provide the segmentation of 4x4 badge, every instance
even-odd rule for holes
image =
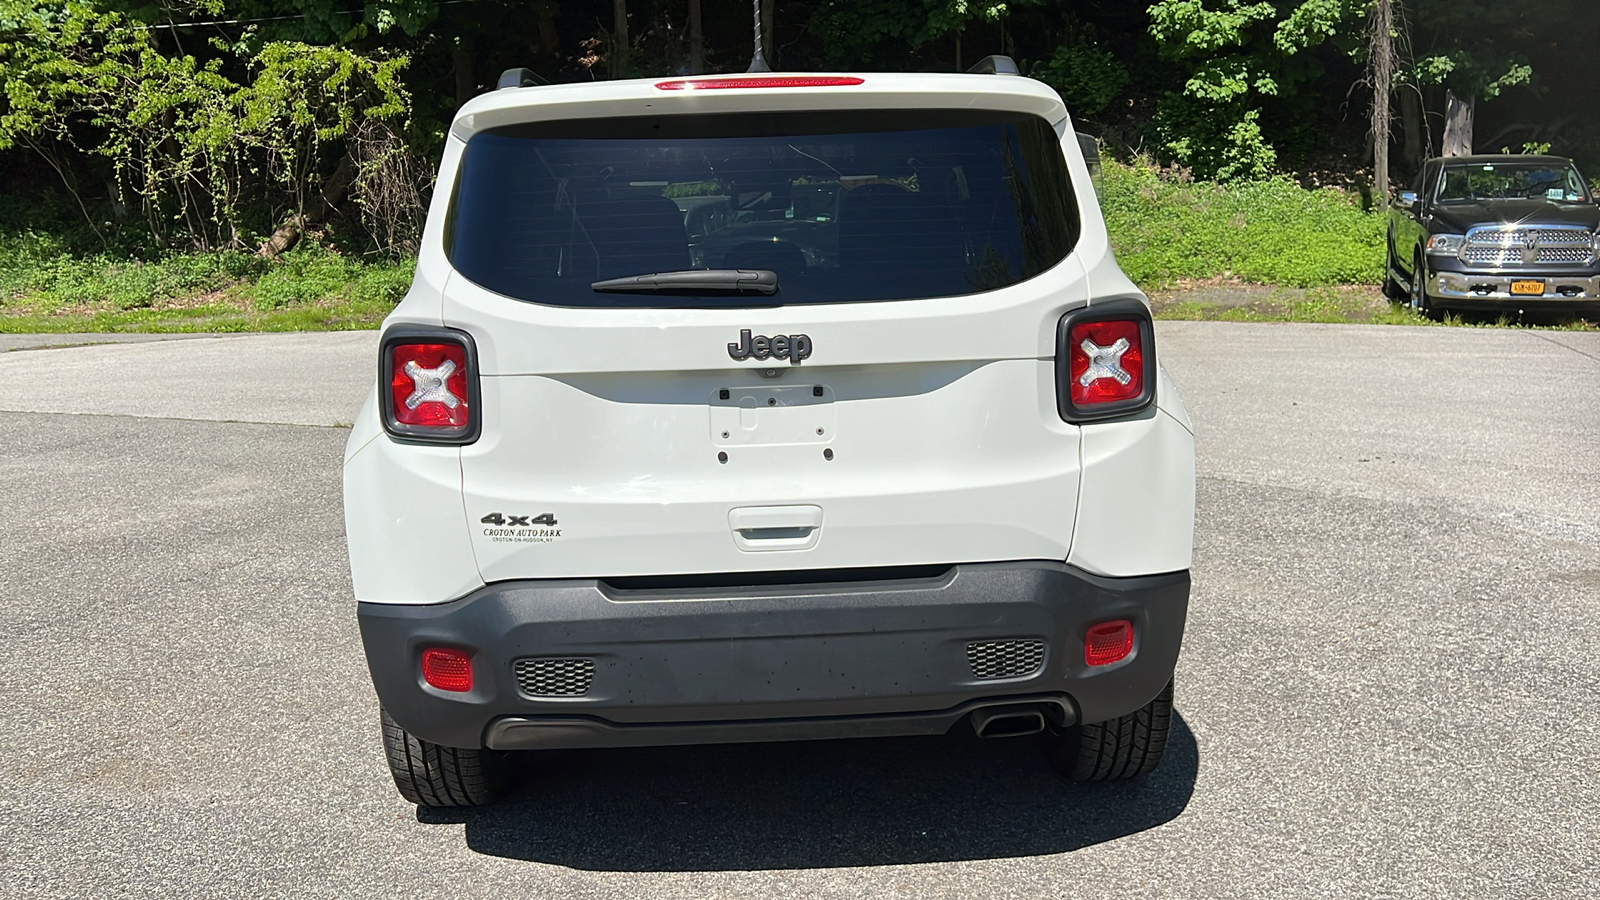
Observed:
[[[519,527],[544,526],[554,526],[558,524],[553,513],[545,513],[535,516],[531,515],[503,515],[498,512],[491,512],[480,519],[480,523],[498,526]]]
[[[812,354],[812,340],[805,334],[764,336],[760,335],[752,337],[751,329],[741,329],[739,342],[727,344],[729,356],[739,362],[753,357],[761,361],[769,358],[786,359],[797,365]]]

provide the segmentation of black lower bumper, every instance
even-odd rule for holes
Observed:
[[[1004,702],[1037,702],[1061,711],[1058,721],[1100,722],[1138,709],[1160,692],[1175,671],[1190,590],[1188,572],[1133,578],[1105,578],[1050,561],[954,566],[941,573],[873,581],[830,581],[756,587],[658,587],[627,591],[594,579],[495,583],[451,603],[427,606],[361,603],[357,616],[379,700],[402,727],[424,740],[448,746],[507,749],[641,745],[940,733],[976,708]],[[1044,640],[1043,664],[1020,676],[978,677],[967,655],[971,642]],[[530,696],[517,681],[516,660],[584,660],[591,675],[582,694]],[[474,687],[465,693],[444,692],[422,682],[419,658],[428,647],[450,647],[472,653]],[[1087,628],[1115,618],[1134,622],[1134,651],[1119,663],[1089,668],[1083,650]]]

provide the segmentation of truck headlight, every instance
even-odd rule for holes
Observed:
[[[1430,237],[1427,246],[1427,253],[1434,255],[1441,255],[1454,256],[1459,254],[1464,247],[1466,239],[1464,235],[1441,234]]]

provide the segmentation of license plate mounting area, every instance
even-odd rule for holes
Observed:
[[[712,443],[719,446],[744,446],[770,444],[828,443],[835,437],[834,395],[830,389],[821,385],[801,384],[795,385],[724,388],[713,393],[710,399],[710,422]]]

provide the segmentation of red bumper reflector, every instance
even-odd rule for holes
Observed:
[[[1088,629],[1085,644],[1085,661],[1088,666],[1102,666],[1117,662],[1127,657],[1131,651],[1133,643],[1133,627],[1129,620],[1116,620],[1092,626]]]
[[[455,692],[466,692],[471,690],[473,685],[473,675],[469,656],[462,651],[442,648],[429,648],[423,652],[421,660],[421,672],[426,683],[441,690]]]
[[[766,76],[762,77],[727,77],[671,80],[655,83],[656,89],[673,91],[745,88],[774,88],[840,86],[850,86],[862,84],[863,78],[851,76]]]

